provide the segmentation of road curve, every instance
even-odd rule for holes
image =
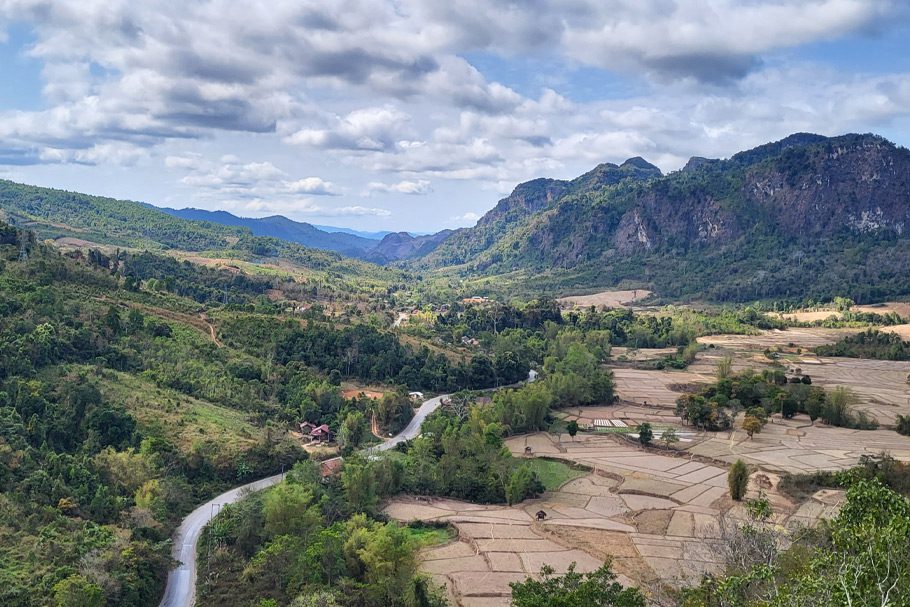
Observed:
[[[220,507],[238,501],[245,493],[258,491],[277,484],[284,476],[280,474],[272,476],[235,488],[216,497],[195,509],[183,521],[175,533],[173,541],[172,557],[180,563],[178,567],[170,571],[164,595],[158,607],[191,607],[195,604],[197,543],[203,529]],[[386,451],[401,443],[418,437],[423,421],[441,405],[451,395],[442,395],[424,401],[406,428],[392,438],[372,449],[376,451]]]
[[[381,444],[372,448],[371,451],[386,451],[392,449],[402,443],[416,438],[420,433],[421,427],[426,418],[435,411],[442,405],[443,401],[451,397],[451,395],[445,394],[424,401],[419,408],[415,412],[414,416],[407,426],[398,434]]]
[[[159,607],[191,607],[195,602],[196,578],[196,561],[197,543],[203,529],[220,507],[237,501],[247,493],[261,490],[276,484],[281,481],[283,474],[278,474],[235,488],[220,495],[192,511],[183,521],[175,533],[173,541],[172,557],[180,563],[178,567],[170,571],[164,595]]]

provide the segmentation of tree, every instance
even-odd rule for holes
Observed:
[[[570,567],[564,576],[555,576],[552,568],[545,565],[541,570],[540,579],[529,578],[524,582],[512,582],[512,607],[646,607],[645,598],[637,588],[624,588],[618,583],[608,561],[600,568],[588,575],[575,572],[575,562]]]
[[[352,512],[373,514],[377,511],[379,500],[378,482],[370,467],[369,463],[359,456],[345,461],[341,475],[345,496]]]
[[[732,374],[733,358],[731,355],[726,355],[717,363],[716,374],[717,380],[722,380],[728,378]]]
[[[669,449],[672,444],[679,442],[679,438],[674,428],[668,428],[664,430],[661,436],[661,441],[664,442],[666,448]]]
[[[900,435],[910,436],[910,415],[905,416],[903,415],[897,415],[896,422],[896,430]]]
[[[53,590],[55,604],[59,607],[102,607],[105,602],[102,590],[99,586],[91,582],[81,575],[71,575],[54,585]]]
[[[366,421],[362,412],[358,411],[352,411],[347,414],[342,423],[338,437],[342,447],[346,450],[353,450],[360,446],[366,433]]]
[[[651,442],[653,438],[653,432],[651,424],[647,422],[644,422],[637,427],[637,431],[639,438],[640,443],[644,446],[648,446]]]
[[[318,592],[303,594],[297,597],[291,602],[290,607],[339,607],[335,594],[328,591],[316,591]]]
[[[568,422],[566,428],[567,432],[573,440],[578,432],[579,428],[578,424],[576,420],[572,420]]]
[[[728,482],[730,495],[733,500],[737,501],[741,501],[745,495],[747,490],[749,478],[749,473],[747,465],[739,458],[731,467],[728,473]]]
[[[299,536],[305,539],[323,523],[319,506],[314,504],[315,498],[311,490],[295,483],[284,482],[267,492],[263,498],[263,514],[265,522],[265,530],[269,537],[284,535],[292,535]]]
[[[509,482],[506,488],[506,498],[510,506],[522,501],[527,498],[534,497],[542,493],[545,489],[537,474],[527,465],[522,465],[515,469],[510,476]]]
[[[760,433],[763,427],[763,425],[760,419],[751,415],[746,415],[743,421],[742,427],[747,434],[750,440],[752,439],[755,433]]]

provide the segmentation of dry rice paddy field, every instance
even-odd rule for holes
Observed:
[[[457,538],[447,545],[428,548],[422,554],[422,569],[447,588],[452,604],[462,607],[504,607],[510,604],[510,583],[537,574],[544,563],[563,573],[573,561],[579,571],[591,571],[610,558],[621,583],[641,586],[655,600],[673,588],[696,581],[704,573],[722,570],[718,538],[722,518],[743,519],[745,511],[727,497],[727,465],[741,458],[753,467],[749,492],[754,496],[761,487],[771,502],[776,522],[784,526],[809,525],[836,513],[844,494],[831,490],[820,490],[801,503],[793,502],[776,489],[782,474],[845,469],[856,465],[861,457],[887,451],[897,459],[910,460],[910,440],[887,428],[898,413],[910,414],[909,362],[816,357],[813,347],[832,342],[858,330],[798,328],[746,336],[723,335],[699,339],[706,347],[687,370],[639,370],[625,366],[613,368],[619,403],[610,406],[563,409],[560,416],[587,429],[596,419],[621,420],[631,427],[645,421],[654,424],[657,439],[662,428],[675,427],[684,440],[671,449],[642,449],[635,441],[618,434],[581,433],[575,437],[542,433],[510,438],[506,444],[515,457],[545,457],[583,465],[589,471],[536,499],[514,506],[485,506],[444,499],[417,501],[412,497],[396,497],[384,510],[393,519],[449,522],[457,531]],[[717,362],[728,353],[734,357],[734,370],[766,368],[774,363],[764,353],[770,349],[788,370],[802,369],[818,386],[849,386],[858,394],[861,408],[884,424],[882,430],[864,431],[827,427],[800,416],[788,421],[776,417],[751,439],[739,428],[729,432],[700,433],[684,427],[674,411],[677,396],[694,387],[713,381]],[[663,352],[635,351],[639,361],[660,356]],[[534,515],[542,509],[547,517],[539,522]]]
[[[511,439],[506,443],[514,455],[520,457],[530,445],[534,454],[581,464],[592,471],[534,499],[512,507],[477,505],[443,498],[421,503],[403,496],[390,502],[384,512],[400,522],[417,520],[448,522],[456,528],[459,537],[448,545],[431,548],[422,553],[422,569],[447,588],[453,604],[463,607],[506,607],[509,603],[509,583],[537,574],[544,563],[563,573],[573,561],[579,571],[592,571],[609,557],[621,583],[638,585],[656,596],[697,579],[705,572],[718,572],[722,564],[716,546],[721,516],[743,518],[742,508],[727,497],[726,467],[701,458],[693,459],[688,453],[644,451],[637,444],[615,436],[580,435],[571,441],[540,433]],[[840,492],[820,492],[802,504],[794,504],[776,492],[778,476],[768,471],[760,475],[781,524],[810,523],[833,512],[839,502]],[[535,514],[542,510],[548,516],[538,522]],[[583,411],[587,415],[601,415],[601,411]]]
[[[728,335],[699,338],[700,343],[716,347],[700,353],[695,363],[690,366],[686,373],[711,377],[719,359],[726,354],[734,355],[734,370],[740,370],[749,367],[759,370],[773,364],[763,353],[766,348],[779,349],[779,362],[789,370],[799,369],[810,376],[814,384],[827,388],[842,386],[852,389],[860,400],[857,409],[866,412],[884,426],[893,427],[898,414],[910,416],[910,385],[906,382],[910,369],[910,361],[891,361],[864,359],[817,357],[810,349],[825,343],[833,343],[844,336],[859,331],[855,329],[794,329],[784,331],[769,331],[757,336],[738,336]]]

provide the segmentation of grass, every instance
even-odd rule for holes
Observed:
[[[448,524],[442,525],[435,525],[420,523],[413,523],[405,528],[406,530],[417,545],[422,548],[445,544],[456,537],[456,530]]]
[[[583,476],[587,473],[585,469],[573,467],[563,462],[554,460],[539,458],[534,458],[527,461],[531,469],[535,471],[543,484],[548,491],[554,491],[567,482],[576,478]]]
[[[261,431],[250,422],[246,413],[197,399],[168,388],[163,388],[134,375],[112,371],[105,371],[104,376],[99,378],[99,387],[107,399],[122,402],[127,410],[136,418],[143,432],[170,437],[183,452],[189,452],[194,442],[201,440],[214,441],[225,452],[240,452],[254,445]]]

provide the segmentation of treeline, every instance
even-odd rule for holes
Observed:
[[[553,408],[611,403],[613,399],[612,372],[602,368],[596,358],[581,341],[568,344],[565,354],[558,353],[558,344],[552,344],[554,354],[546,358],[543,378],[518,388],[497,391],[488,405],[477,404],[471,394],[456,393],[442,409],[424,422],[421,436],[403,447],[406,453],[402,489],[411,493],[440,495],[487,503],[517,503],[542,491],[542,485],[534,472],[504,451],[503,438],[511,434],[541,430],[549,427]]]
[[[791,418],[799,413],[807,414],[813,422],[818,418],[829,425],[861,429],[875,429],[878,424],[863,412],[854,410],[857,400],[855,394],[847,388],[839,387],[827,392],[822,388],[811,385],[811,378],[807,375],[799,374],[788,377],[782,369],[767,369],[758,374],[748,370],[738,374],[729,373],[729,365],[722,362],[719,368],[719,378],[715,383],[702,388],[697,392],[683,395],[677,399],[676,412],[685,421],[698,428],[713,431],[729,429],[737,413],[745,411],[748,416],[763,420],[774,413],[779,413],[785,418]]]
[[[502,334],[524,335],[527,341],[534,334],[551,336],[562,330],[573,328],[586,333],[600,333],[607,344],[635,348],[658,348],[689,345],[699,336],[724,333],[747,334],[766,329],[783,329],[788,325],[783,321],[769,316],[756,308],[724,309],[714,312],[700,311],[670,306],[657,313],[640,314],[626,308],[600,309],[593,307],[562,311],[553,299],[536,299],[522,307],[491,301],[476,305],[453,304],[441,314],[420,314],[413,330],[423,336],[434,335],[449,343],[460,344],[462,337],[475,337],[486,347],[493,347]]]
[[[846,337],[833,344],[816,346],[816,353],[820,356],[862,358],[899,361],[910,360],[910,342],[902,340],[898,334],[874,330],[870,330]]]
[[[357,377],[367,381],[386,382],[439,392],[463,389],[481,389],[510,384],[526,378],[531,363],[514,352],[503,352],[488,356],[475,356],[469,361],[453,363],[441,353],[435,353],[424,346],[416,351],[403,344],[392,334],[365,324],[336,327],[327,322],[308,321],[304,327],[298,322],[260,316],[237,316],[225,321],[222,327],[225,342],[258,357],[271,359],[284,366],[297,362],[324,370],[335,377]]]

